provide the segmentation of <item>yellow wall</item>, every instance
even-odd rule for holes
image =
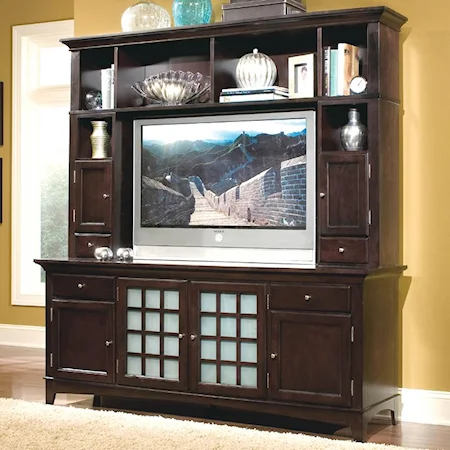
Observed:
[[[12,26],[34,23],[68,19],[73,19],[73,0],[25,0],[21,1],[9,1],[1,2],[0,9],[0,81],[4,81],[4,145],[0,149],[0,156],[3,160],[3,222],[0,226],[0,323],[13,324],[33,325],[40,326],[44,325],[44,313],[43,308],[29,307],[11,307],[11,300],[11,155],[11,137],[12,59]]]
[[[450,7],[444,0],[436,0],[426,4],[404,0],[392,0],[386,4],[409,18],[401,33],[402,47],[403,139],[402,146],[403,164],[401,173],[403,196],[402,210],[403,260],[408,266],[403,292],[406,297],[401,299],[402,387],[450,391],[450,360],[447,347],[450,340],[450,295],[445,287],[447,255],[450,251],[450,239],[445,238],[450,219],[450,186],[449,180],[450,152],[447,141],[448,117],[445,111],[450,99],[447,77],[450,66],[450,33],[448,26]],[[11,235],[10,222],[10,93],[11,25],[23,23],[68,18],[72,17],[72,1],[76,36],[120,32],[120,15],[134,0],[58,0],[42,0],[38,2],[28,0],[30,7],[12,3],[0,15],[0,53],[3,59],[0,68],[0,79],[6,82],[5,118],[6,142],[0,153],[4,160],[4,209],[5,223],[0,226],[0,323],[43,325],[43,313],[36,308],[14,308],[9,306],[10,292],[10,265],[9,260]],[[308,11],[379,5],[379,1],[361,0],[307,0]],[[221,20],[221,2],[214,0],[216,19]],[[157,2],[170,12],[172,0],[161,0]]]

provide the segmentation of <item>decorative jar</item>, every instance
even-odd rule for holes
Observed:
[[[341,128],[340,136],[343,149],[349,151],[360,151],[366,149],[367,137],[367,129],[365,125],[360,122],[360,114],[356,108],[350,108],[348,114],[348,123]]]
[[[92,158],[97,159],[107,158],[107,153],[110,141],[110,137],[107,131],[107,121],[91,121],[93,131],[90,137],[91,144],[92,150]]]
[[[94,255],[97,260],[101,261],[105,261],[112,260],[113,258],[113,254],[112,250],[108,247],[97,247],[94,252]]]
[[[86,94],[85,98],[85,102],[86,108],[90,110],[95,109],[102,109],[102,96],[100,91],[98,90],[91,90]]]
[[[169,13],[163,8],[150,0],[145,1],[141,1],[133,5],[126,9],[121,18],[121,26],[123,31],[142,31],[163,28],[169,28],[171,25],[171,19]]]
[[[173,0],[172,9],[175,26],[185,26],[201,24],[207,24],[211,22],[213,9],[211,0]]]
[[[241,57],[238,62],[236,69],[236,80],[238,88],[257,89],[273,86],[277,76],[277,69],[273,60],[265,54],[259,53],[257,48],[255,48],[252,53],[249,53]]]

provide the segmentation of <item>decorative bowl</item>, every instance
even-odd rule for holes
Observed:
[[[205,76],[199,72],[195,73],[189,72],[169,70],[149,77],[141,82],[138,82],[131,86],[138,94],[153,103],[164,105],[180,105],[196,101],[200,103],[205,101],[209,98],[210,84],[210,77]]]

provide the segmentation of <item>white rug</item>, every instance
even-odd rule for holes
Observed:
[[[138,415],[120,412],[92,410],[65,406],[53,406],[19,400],[0,398],[0,450],[270,450],[399,450],[399,447],[329,439],[287,432],[283,433],[264,431],[254,429],[159,417]]]

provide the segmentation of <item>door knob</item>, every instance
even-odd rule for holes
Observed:
[[[178,336],[180,340],[185,336],[183,335],[185,334],[181,333],[179,334],[178,335]]]
[[[76,286],[80,289],[81,289],[86,285],[84,283],[80,283]]]
[[[310,295],[305,295],[304,298],[306,302],[309,302],[312,298],[312,296]]]
[[[190,337],[191,341],[194,341],[195,340],[197,336],[193,334],[191,334]]]
[[[338,250],[338,252],[342,254],[343,252],[344,254],[345,249],[342,247],[341,246]]]
[[[103,195],[104,200],[105,199],[106,199],[110,197],[110,195],[105,193]]]
[[[319,198],[324,198],[326,194],[324,192],[320,192],[319,196],[321,197]]]
[[[108,341],[108,339],[105,343],[105,344],[108,348],[111,344],[112,346],[113,341]]]
[[[92,242],[88,242],[87,245],[88,248],[90,248],[94,245],[93,244]]]
[[[277,354],[273,353],[272,354],[271,352],[270,357],[272,360],[276,359]]]

